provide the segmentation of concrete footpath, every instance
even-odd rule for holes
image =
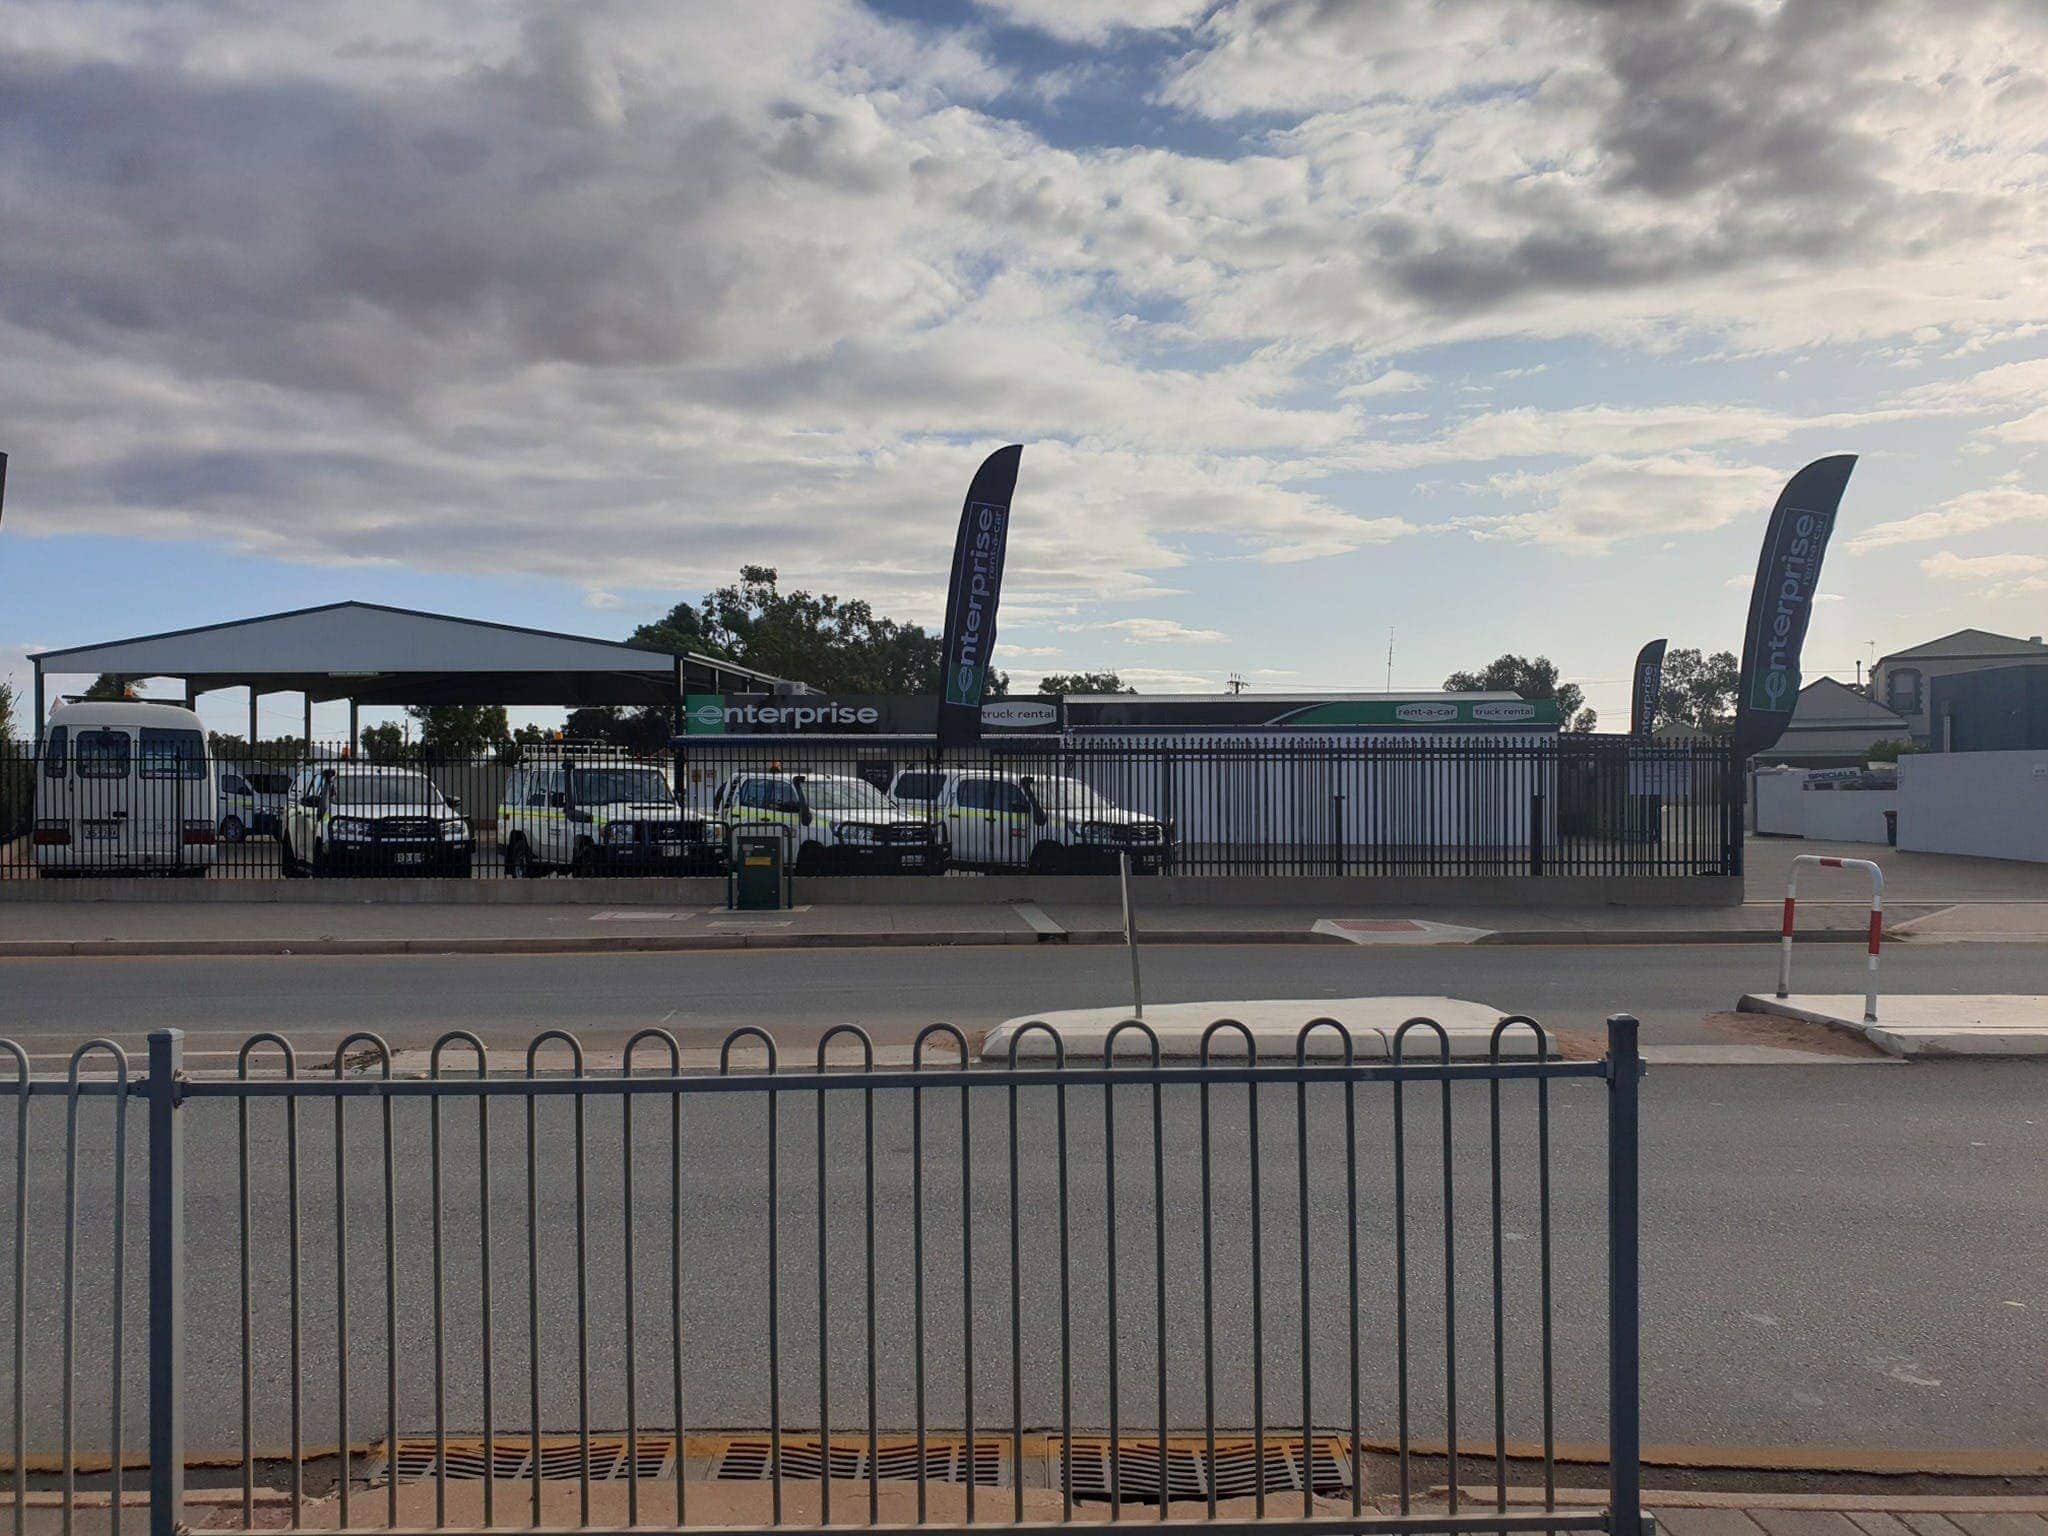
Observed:
[[[1667,1536],[2048,1536],[2048,1498],[2039,1495],[1707,1492],[1645,1490],[1642,1502]],[[673,1482],[642,1480],[638,1492],[638,1524],[682,1529],[769,1525],[774,1516],[765,1482],[692,1481],[685,1484],[686,1523],[677,1523]],[[335,1499],[309,1499],[295,1526],[287,1497],[274,1490],[260,1489],[245,1527],[240,1490],[189,1490],[185,1509],[188,1530],[332,1529],[341,1524]],[[399,1526],[475,1528],[482,1523],[482,1482],[449,1481],[445,1509],[437,1509],[433,1483],[419,1480],[399,1485]],[[544,1482],[542,1524],[555,1528],[624,1526],[629,1514],[625,1482],[594,1481],[586,1523],[574,1481]],[[875,1514],[881,1525],[903,1528],[919,1521],[915,1483],[884,1481],[878,1487]],[[823,1515],[817,1482],[784,1482],[782,1521],[794,1529],[817,1525]],[[865,1481],[833,1480],[832,1521],[843,1527],[869,1524],[869,1489]],[[927,1487],[925,1520],[944,1525],[968,1524],[963,1487],[935,1482]],[[499,1481],[493,1491],[499,1522],[523,1525],[529,1518],[530,1483]],[[1062,1498],[1051,1488],[1026,1487],[1023,1519],[1054,1530],[1062,1519]],[[389,1519],[383,1488],[363,1488],[353,1493],[352,1528],[376,1528]],[[982,1488],[973,1523],[1004,1524],[1015,1518],[1009,1489]],[[99,1532],[111,1525],[103,1495],[84,1495],[69,1528],[78,1533]],[[25,1529],[56,1534],[64,1526],[53,1494],[39,1494],[26,1512]],[[1605,1503],[1604,1488],[1558,1488],[1558,1510],[1598,1511]],[[1244,1498],[1218,1501],[1217,1518],[1239,1528],[1257,1523],[1254,1502]],[[1304,1513],[1299,1493],[1270,1493],[1265,1513],[1273,1519],[1297,1519]],[[1311,1516],[1339,1522],[1352,1511],[1349,1496],[1319,1495],[1313,1501]],[[1199,1529],[1208,1519],[1205,1504],[1194,1501],[1172,1503],[1165,1518]],[[1509,1488],[1508,1511],[1526,1515],[1543,1507],[1539,1488]],[[1466,1485],[1460,1508],[1468,1516],[1495,1507],[1493,1489]],[[1076,1503],[1073,1524],[1100,1524],[1111,1519],[1106,1500]],[[1362,1506],[1370,1516],[1400,1515],[1399,1497],[1375,1489]],[[1447,1514],[1444,1490],[1432,1489],[1415,1495],[1415,1516]],[[1157,1519],[1156,1506],[1129,1502],[1121,1515],[1125,1521]],[[123,1508],[141,1508],[144,1496],[131,1493]]]
[[[794,910],[754,914],[726,911],[713,881],[616,881],[628,890],[608,899],[569,881],[521,883],[522,902],[385,902],[371,882],[352,900],[285,899],[226,903],[169,901],[159,888],[131,900],[0,901],[0,957],[316,954],[542,954],[787,948],[1122,943],[1123,924],[1112,881],[1076,880],[1070,893],[1029,899],[1002,882],[944,881],[946,902],[915,881],[857,902],[802,902]],[[1135,887],[1141,932],[1147,944],[1566,945],[1776,943],[1785,882],[1795,854],[1818,853],[1874,858],[1886,871],[1886,940],[1913,943],[2048,941],[2048,865],[1916,854],[1866,846],[1751,838],[1739,905],[1557,904],[1556,888],[1529,881],[1526,905],[1493,892],[1350,909],[1334,888],[1279,878],[1255,883],[1258,901],[1165,901],[1142,880]],[[1806,880],[1798,910],[1798,942],[1863,942],[1868,926],[1868,886],[1850,874]]]
[[[1049,902],[820,906],[751,914],[704,906],[530,904],[513,906],[279,903],[184,906],[157,902],[23,903],[0,906],[0,958],[318,954],[538,954],[848,947],[1123,943],[1123,917],[1118,906]],[[1781,915],[1773,903],[1717,908],[1440,908],[1351,914],[1306,906],[1139,908],[1138,927],[1147,944],[1535,945],[1776,943]],[[1867,906],[1801,903],[1801,942],[1862,942],[1867,932]],[[1897,905],[1888,914],[1896,925],[1946,911],[1932,905]],[[2048,905],[2043,906],[2037,932],[2048,939]]]

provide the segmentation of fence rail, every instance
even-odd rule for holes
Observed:
[[[1637,1024],[1616,1015],[1604,1060],[1562,1060],[1533,1019],[1503,1019],[1480,1059],[1460,1059],[1432,1020],[1403,1024],[1386,1059],[1362,1060],[1334,1020],[1310,1021],[1289,1056],[1269,1061],[1234,1020],[1211,1025],[1192,1063],[1165,1062],[1147,1025],[1120,1025],[1095,1065],[1068,1059],[1056,1033],[1052,1064],[974,1063],[958,1028],[927,1027],[904,1066],[880,1065],[864,1032],[840,1025],[793,1071],[758,1027],[726,1036],[713,1071],[692,1072],[675,1036],[649,1028],[603,1059],[562,1030],[545,1031],[503,1072],[477,1036],[459,1030],[416,1052],[359,1032],[312,1056],[271,1031],[244,1042],[231,1075],[188,1074],[179,1031],[151,1034],[146,1073],[104,1039],[40,1076],[22,1046],[0,1040],[16,1103],[11,1215],[12,1518],[23,1529],[31,1467],[57,1478],[67,1529],[87,1467],[107,1464],[114,1489],[136,1478],[126,1447],[146,1443],[151,1532],[180,1528],[187,1448],[234,1458],[245,1528],[275,1499],[298,1526],[312,1505],[309,1471],[332,1471],[340,1526],[592,1525],[621,1480],[626,1523],[687,1525],[706,1480],[751,1475],[762,1496],[751,1528],[900,1518],[931,1529],[1023,1529],[1100,1498],[1128,1528],[1190,1517],[1360,1531],[1593,1530],[1638,1536]],[[1598,1380],[1597,1353],[1558,1349],[1553,1299],[1606,1292],[1604,1413],[1611,1454],[1601,1508],[1557,1485],[1558,1381]],[[1554,1183],[1553,1115],[1591,1118],[1586,1089],[1605,1090],[1605,1176]],[[125,1286],[136,1248],[144,1249],[147,1351],[134,1354]],[[1544,1502],[1509,1512],[1509,1462],[1527,1456]],[[148,1107],[139,1160],[126,1132],[130,1097]],[[1465,1438],[1475,1396],[1484,1405],[1485,1451]],[[1316,1032],[1336,1031],[1343,1056],[1310,1056]],[[61,1115],[61,1158],[41,1129]],[[147,1391],[123,1397],[143,1361]]]
[[[938,757],[927,738],[711,736],[653,756],[601,749],[542,749],[512,744],[472,758],[411,753],[368,782],[346,742],[234,763],[0,744],[0,879],[149,872],[226,880],[390,873],[481,878],[554,874],[720,874],[732,827],[762,822],[783,828],[802,875],[1107,872],[1127,852],[1140,874],[1321,876],[1678,877],[1737,873],[1740,837],[1726,742],[1590,737],[1416,736],[1123,739],[1023,738]],[[323,769],[344,774],[335,789],[305,777]]]

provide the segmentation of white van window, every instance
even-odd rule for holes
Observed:
[[[258,794],[282,794],[287,793],[291,785],[290,775],[280,772],[263,772],[247,774],[246,782]]]
[[[198,780],[205,777],[205,741],[198,731],[144,727],[141,731],[140,769],[142,778]]]
[[[61,779],[66,775],[69,741],[69,727],[56,725],[48,734],[44,772],[46,777]]]
[[[77,777],[89,779],[126,779],[130,770],[130,738],[125,731],[81,730],[78,736],[75,756]]]
[[[898,775],[891,792],[897,800],[936,801],[944,781],[943,774],[926,772],[906,772]]]

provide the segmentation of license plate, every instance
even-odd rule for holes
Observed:
[[[901,862],[906,867],[922,866],[926,860],[923,854],[908,854],[903,856]]]
[[[120,829],[116,823],[87,823],[85,827],[85,838],[90,841],[118,841]]]
[[[395,855],[395,862],[401,865],[418,865],[424,862],[425,854],[420,851],[401,851]]]

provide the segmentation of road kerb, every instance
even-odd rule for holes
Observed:
[[[41,939],[0,941],[0,959],[35,959],[319,956],[552,955],[807,949],[994,947],[1039,945],[1046,937],[1027,929],[1013,932],[990,930],[937,930],[806,933],[785,931],[583,936],[522,935],[459,937],[160,939]],[[1776,932],[1715,930],[1498,930],[1474,944],[1547,947],[1680,946],[1777,943]],[[1308,918],[1301,929],[1147,929],[1145,946],[1345,946],[1346,939],[1313,932]],[[1059,942],[1071,945],[1121,945],[1125,938],[1120,930],[1070,930]],[[1803,942],[1864,942],[1864,933],[1812,933]]]

